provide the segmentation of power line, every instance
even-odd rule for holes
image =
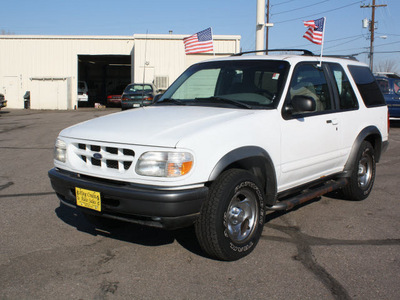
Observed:
[[[288,1],[283,2],[276,4],[270,6],[273,7],[288,3],[295,1],[296,0],[290,0]]]
[[[287,20],[277,22],[273,22],[276,24],[281,23],[292,22],[290,21],[300,20],[311,17],[317,15],[323,14],[334,11],[342,9],[359,3],[361,1],[356,1],[350,4],[333,9],[321,12],[315,13],[314,14],[301,17]]]
[[[348,41],[338,44],[328,47],[325,47],[325,49],[329,49],[333,48],[349,43],[353,42],[363,37],[361,36],[357,38],[352,40]]]
[[[308,5],[298,8],[289,10],[276,13],[271,14],[271,16],[282,14],[295,11],[302,9],[309,8],[307,7],[312,7],[323,3],[326,2],[331,1],[329,0],[325,0],[323,1],[319,1],[319,2]]]

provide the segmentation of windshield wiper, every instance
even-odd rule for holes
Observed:
[[[183,101],[176,99],[170,98],[166,98],[161,101],[157,102],[157,104],[168,103],[174,103],[180,105],[186,105],[188,104]]]
[[[195,98],[195,100],[200,101],[212,101],[225,103],[234,105],[241,108],[252,109],[252,106],[249,105],[242,102],[226,98],[224,98],[216,96],[211,96],[213,97],[201,98]]]

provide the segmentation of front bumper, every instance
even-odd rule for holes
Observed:
[[[145,186],[137,186],[129,183],[106,180],[84,176],[54,168],[48,172],[52,186],[62,203],[72,207],[78,208],[87,213],[115,219],[157,227],[169,229],[174,229],[189,226],[198,218],[201,205],[208,193],[208,187],[203,187],[190,189],[174,190],[159,190]],[[100,213],[88,209],[82,208],[76,205],[75,187],[77,187],[99,192],[101,195],[102,209]]]

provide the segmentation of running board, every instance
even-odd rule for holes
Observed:
[[[314,199],[325,194],[341,188],[345,186],[348,182],[348,178],[341,178],[337,180],[332,180],[327,182],[321,186],[313,189],[308,189],[303,192],[299,195],[293,197],[279,202],[274,205],[269,207],[267,205],[266,209],[271,210],[277,211],[286,210],[290,210],[296,206],[304,203]]]

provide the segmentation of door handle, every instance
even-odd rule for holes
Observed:
[[[338,120],[337,119],[333,119],[331,120],[326,120],[326,122],[327,124],[338,125]]]

